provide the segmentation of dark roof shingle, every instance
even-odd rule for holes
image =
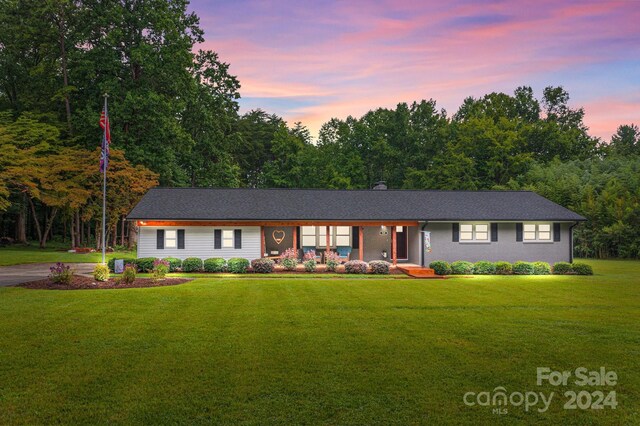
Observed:
[[[581,221],[585,218],[533,192],[527,191],[450,191],[428,190],[345,190],[289,189],[171,188],[154,188],[149,191],[128,215],[128,219],[149,220],[353,220],[405,220],[460,221],[469,220],[524,221],[546,220],[551,221]]]

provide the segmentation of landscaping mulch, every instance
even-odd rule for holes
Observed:
[[[98,281],[93,278],[79,275],[75,275],[70,284],[59,284],[53,283],[49,278],[20,284],[16,286],[32,289],[63,290],[109,289],[138,288],[157,287],[178,285],[191,281],[193,279],[185,278],[169,278],[155,281],[150,278],[136,278],[134,282],[129,284],[120,281],[116,278],[112,278],[107,281],[103,282]]]

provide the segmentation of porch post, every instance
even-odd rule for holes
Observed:
[[[293,226],[293,234],[292,232],[293,240],[293,248],[296,252],[296,257],[297,255],[297,226]]]
[[[330,251],[330,226],[326,226],[326,252],[327,256]]]
[[[393,266],[397,265],[397,237],[396,226],[392,226],[392,256]]]
[[[364,227],[363,226],[359,226],[358,228],[359,230],[359,236],[358,234],[359,242],[359,260],[362,261],[363,261],[364,248],[363,245],[363,231]]]
[[[260,227],[261,239],[261,250],[260,257],[262,258],[264,256],[266,247],[265,236],[264,226],[262,226]]]

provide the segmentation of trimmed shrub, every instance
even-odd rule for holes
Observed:
[[[317,265],[315,255],[315,253],[311,251],[308,251],[304,256],[303,262],[304,266],[306,272],[315,272],[316,270]]]
[[[358,260],[352,260],[345,263],[345,272],[351,274],[363,274],[367,272],[368,265],[366,262]]]
[[[74,275],[74,271],[71,267],[60,262],[57,262],[55,266],[50,267],[50,271],[49,278],[53,283],[60,284],[70,284],[72,280]]]
[[[379,260],[375,260],[370,262],[369,263],[370,273],[373,274],[389,274],[390,268],[390,263],[385,261]]]
[[[136,259],[134,258],[121,258],[115,259],[117,258],[110,258],[107,263],[108,267],[111,272],[115,272],[115,261],[118,260],[123,260],[123,266],[129,264],[133,265],[134,267],[136,264]]]
[[[533,263],[534,271],[534,275],[547,275],[551,274],[551,268],[549,264],[550,263],[538,261]]]
[[[182,260],[178,258],[164,258],[163,260],[169,263],[169,272],[177,272],[182,266]]]
[[[126,264],[123,271],[121,278],[121,281],[126,284],[130,284],[134,282],[136,278],[136,266],[132,264]]]
[[[212,272],[214,273],[223,272],[226,270],[227,263],[224,258],[211,258],[204,260],[204,272]],[[184,270],[184,265],[183,268]]]
[[[164,279],[169,270],[169,262],[165,260],[156,259],[154,262],[153,270],[152,271],[153,275],[152,276],[153,280],[155,280]]]
[[[451,268],[452,274],[461,275],[468,274],[472,274],[474,266],[473,263],[466,261],[459,260],[451,263]]]
[[[499,261],[495,263],[495,273],[499,275],[508,275],[512,274],[512,267],[511,263],[504,261]]]
[[[303,262],[306,273],[307,272],[315,272],[317,268],[317,263],[315,259],[316,258],[306,260]]]
[[[298,263],[297,254],[297,250],[293,248],[289,248],[284,252],[280,255],[281,263],[286,270],[295,270]]]
[[[491,262],[487,261],[479,261],[474,264],[473,270],[473,274],[478,275],[491,275],[495,274],[496,270],[495,264]]]
[[[135,264],[135,265],[139,271],[144,273],[153,271],[154,260],[155,262],[156,258],[152,257],[148,257],[146,258],[140,258],[136,259]]]
[[[334,252],[330,252],[325,255],[326,272],[335,272],[337,269],[337,267],[340,263],[340,257],[338,253]],[[315,251],[314,254],[315,256]]]
[[[242,273],[246,273],[248,268],[250,264],[248,260],[243,258],[230,258],[227,263],[227,270],[232,273],[236,273],[240,274]]]
[[[532,263],[528,262],[520,261],[516,261],[513,265],[512,269],[514,274],[521,275],[533,275],[534,273],[534,266]]]
[[[194,257],[190,257],[183,260],[182,264],[182,268],[183,272],[198,272],[202,271],[203,267],[203,263],[202,259]]]
[[[575,263],[575,262],[571,264],[572,269],[575,274],[582,275],[593,275],[593,270],[591,266],[587,264],[583,263]]]
[[[429,268],[433,269],[436,275],[450,275],[451,273],[451,267],[449,263],[445,261],[439,260],[435,260],[437,261],[434,261],[429,264]]]
[[[273,260],[266,258],[258,258],[260,259],[255,259],[251,261],[251,265],[253,272],[258,273],[269,273],[273,272],[275,263]]]
[[[556,262],[553,266],[553,274],[564,275],[573,273],[573,270],[571,264],[567,262]]]
[[[93,272],[93,276],[95,280],[103,282],[108,281],[109,277],[109,268],[107,265],[103,264],[97,264]]]

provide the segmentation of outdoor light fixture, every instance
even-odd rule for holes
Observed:
[[[386,226],[382,225],[380,229],[380,235],[386,235],[388,234],[388,230]]]

